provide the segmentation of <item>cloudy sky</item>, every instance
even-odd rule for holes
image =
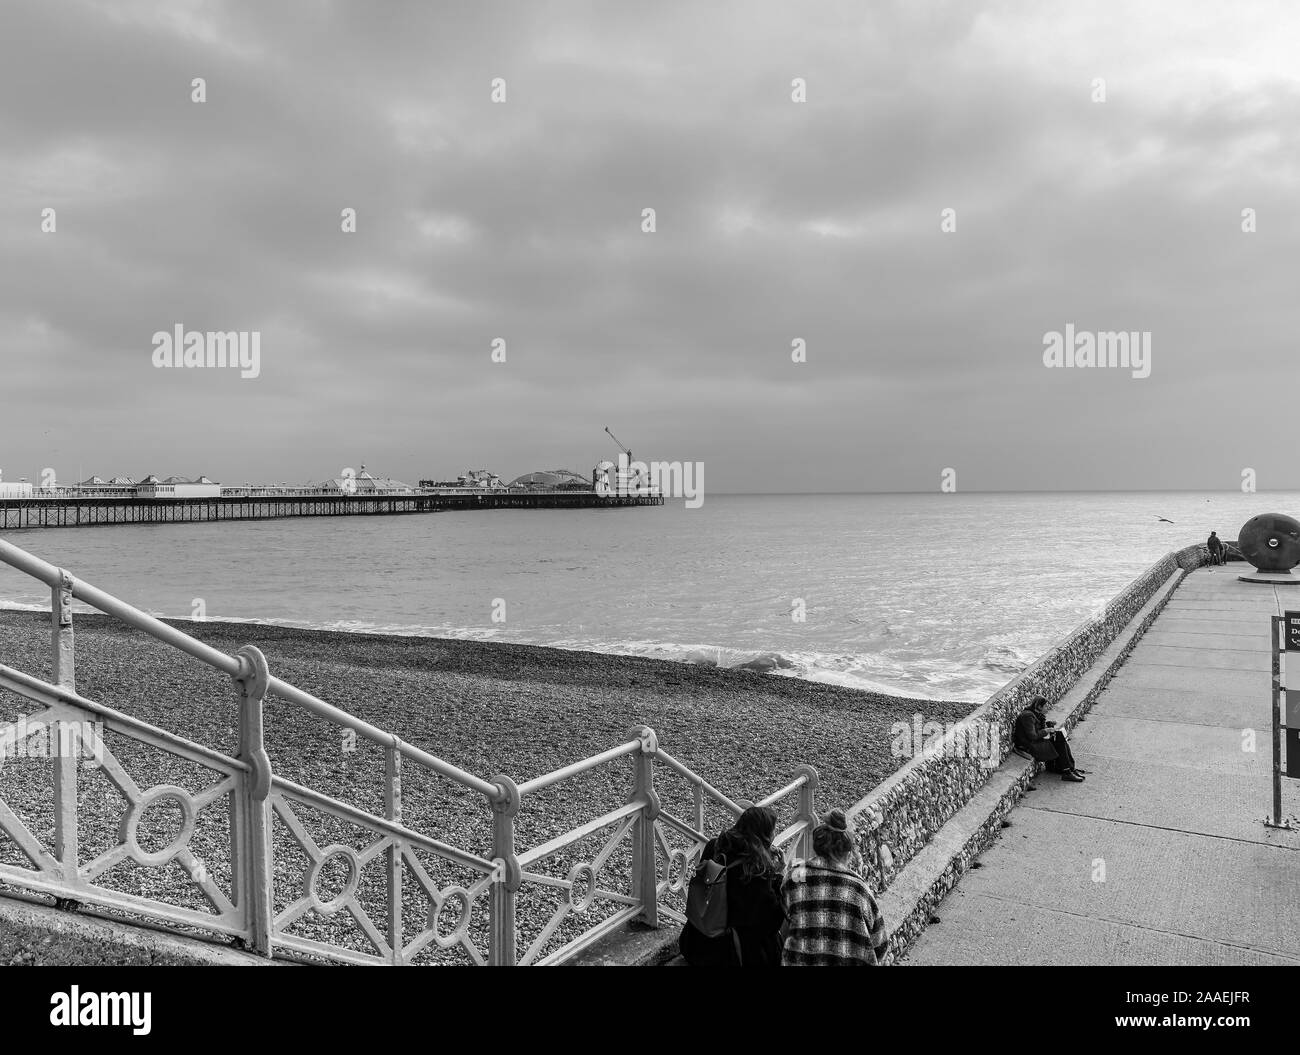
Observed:
[[[6,1],[0,19],[0,464],[6,477],[207,474],[224,482],[319,480],[360,464],[413,482],[485,465],[508,477],[542,467],[589,468],[614,452],[606,424],[642,458],[704,462],[711,491],[934,490],[951,467],[961,489],[1235,488],[1249,466],[1263,489],[1300,487],[1295,442],[1300,221],[1300,12],[1286,3],[949,3],[627,2],[259,3]],[[152,335],[175,328],[261,332],[261,374],[154,367]],[[1044,367],[1043,335],[1065,329],[1151,331],[1151,374]],[[357,233],[340,230],[345,208],[356,209]],[[791,362],[794,339],[806,340],[807,362]],[[192,102],[193,78],[205,78],[206,102]],[[505,80],[506,102],[492,102],[492,79]],[[956,231],[941,231],[942,210],[955,209]],[[1257,231],[1243,233],[1243,209],[1255,209]],[[807,102],[792,101],[793,79],[804,78]],[[55,209],[56,232],[42,232],[43,209]],[[496,337],[506,340],[506,362],[491,361]]]

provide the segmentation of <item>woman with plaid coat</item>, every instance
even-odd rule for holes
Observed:
[[[887,945],[882,917],[870,890],[854,866],[855,855],[852,836],[844,813],[837,809],[813,830],[813,846],[816,856],[808,861],[795,861],[782,885],[782,896],[787,918],[787,931],[782,954],[782,965],[880,965]]]

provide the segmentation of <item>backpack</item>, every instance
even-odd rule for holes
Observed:
[[[687,894],[686,915],[689,923],[704,936],[710,938],[720,937],[728,932],[727,887],[727,873],[737,865],[723,865],[711,860],[702,860],[698,865],[690,881]]]

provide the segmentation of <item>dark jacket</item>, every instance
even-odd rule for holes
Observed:
[[[779,851],[773,850],[778,866],[777,870],[745,878],[743,865],[731,869],[727,876],[727,899],[728,923],[739,938],[742,962],[738,965],[734,940],[730,932],[715,938],[705,937],[687,921],[678,942],[684,958],[693,966],[780,966],[781,944],[779,932],[785,918],[780,892],[781,878],[781,862]],[[730,865],[738,860],[744,844],[729,831],[706,844],[701,858]]]
[[[1221,549],[1223,544],[1221,539],[1217,537],[1217,534],[1212,534],[1207,540],[1206,545],[1210,552],[1215,553],[1219,552]]]
[[[1040,762],[1055,761],[1059,756],[1050,739],[1046,740],[1040,737],[1046,730],[1045,720],[1033,708],[1026,708],[1017,717],[1014,728],[1014,742],[1016,747],[1029,753]]]

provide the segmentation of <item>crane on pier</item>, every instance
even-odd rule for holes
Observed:
[[[634,460],[631,450],[625,447],[612,432],[607,425],[604,430],[611,438],[615,443],[627,456],[629,464]]]
[[[616,437],[607,425],[604,430],[615,443],[618,448],[626,455],[628,469],[631,473],[631,466],[634,460],[632,451],[628,448]],[[637,469],[630,482],[635,489],[640,490],[647,481],[643,480],[643,474],[641,469]]]

